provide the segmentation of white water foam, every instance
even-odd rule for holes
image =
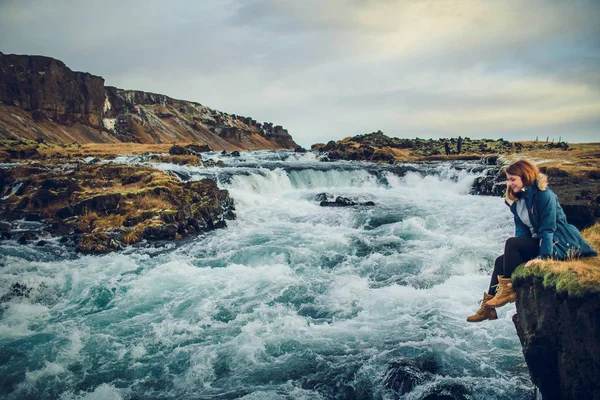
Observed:
[[[83,257],[70,261],[31,262],[13,255],[2,270],[4,292],[16,281],[43,288],[30,298],[14,298],[5,303],[0,332],[1,348],[27,357],[29,366],[7,364],[8,396],[59,395],[66,399],[128,398],[130,394],[151,398],[340,398],[370,394],[375,398],[391,398],[381,381],[391,361],[433,359],[440,369],[410,393],[412,399],[453,384],[464,386],[473,398],[516,398],[528,387],[528,377],[511,320],[514,305],[499,309],[499,320],[467,325],[465,317],[475,311],[482,291],[486,290],[491,263],[512,231],[510,215],[500,199],[467,195],[475,174],[442,166],[432,175],[409,173],[402,178],[389,171],[377,175],[364,169],[321,169],[316,165],[306,169],[264,168],[224,168],[231,176],[226,185],[236,202],[237,221],[228,221],[228,227],[159,251],[141,248],[117,254]],[[320,207],[316,195],[322,192],[376,203],[374,207]],[[489,388],[480,396],[476,390],[481,384]]]

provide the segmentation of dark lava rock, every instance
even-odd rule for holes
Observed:
[[[415,387],[422,383],[426,379],[426,375],[422,372],[419,369],[413,362],[404,360],[389,362],[384,381],[385,387],[394,391],[401,395],[408,393]]]
[[[37,240],[38,238],[38,234],[32,231],[27,231],[22,233],[17,241],[20,244],[26,244],[30,242],[30,241]]]
[[[174,145],[169,151],[170,156],[171,155],[196,155],[196,152],[182,146],[178,145]]]
[[[225,165],[223,161],[221,160],[216,161],[212,159],[207,159],[209,160],[204,161],[204,166],[207,167],[222,167]]]
[[[517,313],[512,318],[523,348],[523,354],[533,382],[539,389],[545,400],[557,400],[600,399],[600,333],[600,295],[596,293],[577,295],[569,295],[565,293],[559,293],[554,285],[546,285],[543,278],[531,275],[513,280],[513,284],[517,297],[516,305]]]
[[[328,201],[328,199],[333,198],[333,195],[330,195],[326,193],[320,193],[316,195],[315,194],[314,200],[319,202]]]
[[[308,151],[302,147],[298,146],[300,147],[296,147],[294,151],[297,153],[305,153]]]
[[[5,302],[15,297],[29,297],[30,293],[31,293],[32,289],[23,284],[17,282],[12,285],[7,293],[0,298],[0,302]]]
[[[458,383],[449,383],[451,384],[437,385],[432,389],[433,394],[432,392],[424,397],[423,396],[423,400],[467,400],[471,398],[469,389],[462,384]]]
[[[144,230],[144,238],[152,240],[170,240],[176,238],[178,232],[179,226],[175,223],[166,224],[157,226],[147,226]]]
[[[320,206],[325,207],[338,207],[359,206],[375,206],[374,202],[370,201],[364,202],[356,202],[348,198],[339,196],[333,201],[329,201],[325,200],[320,202]]]
[[[239,157],[240,156],[240,152],[238,151],[233,151],[231,154],[231,156],[235,157]]]
[[[103,254],[112,252],[121,249],[121,246],[118,241],[113,238],[108,232],[100,232],[98,233],[92,233],[82,234],[77,241],[77,250],[83,253],[90,254]]]
[[[208,152],[212,151],[212,149],[206,144],[189,144],[185,146],[185,148],[197,153]]]
[[[25,221],[33,221],[38,222],[36,221],[41,221],[42,218],[41,217],[38,213],[28,213],[24,218]]]

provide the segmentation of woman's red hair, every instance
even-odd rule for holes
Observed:
[[[505,170],[507,174],[519,176],[523,183],[524,187],[531,186],[538,178],[540,173],[538,167],[529,161],[524,159],[521,159],[509,165]],[[514,201],[518,200],[518,195],[515,195],[511,190],[507,188],[506,197]]]

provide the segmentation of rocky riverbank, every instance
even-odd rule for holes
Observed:
[[[233,202],[226,190],[220,190],[214,181],[207,179],[197,182],[182,182],[177,177],[149,167],[118,164],[53,164],[30,163],[0,169],[0,191],[2,195],[0,219],[5,220],[0,227],[4,239],[12,238],[23,244],[32,242],[41,245],[51,236],[62,236],[65,242],[72,241],[81,253],[107,253],[144,240],[152,241],[177,239],[185,236],[226,226],[226,220],[235,218]],[[37,221],[41,223],[40,228],[33,230],[13,230],[15,220]]]
[[[355,160],[387,163],[391,164],[402,161],[424,161],[462,159],[478,159],[491,155],[519,153],[530,150],[541,149],[566,149],[570,147],[565,143],[531,143],[511,142],[500,139],[496,140],[490,139],[451,138],[433,139],[403,139],[387,136],[381,131],[350,137],[337,141],[330,141],[326,144],[321,143],[313,144],[311,149],[320,153],[323,161],[346,160]]]

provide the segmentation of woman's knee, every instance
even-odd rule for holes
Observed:
[[[497,257],[494,263],[494,272],[501,275],[503,273],[504,263],[504,256],[502,255],[498,257]]]
[[[504,252],[505,254],[509,252],[513,251],[518,248],[519,238],[515,237],[510,237],[505,243],[505,248]]]

